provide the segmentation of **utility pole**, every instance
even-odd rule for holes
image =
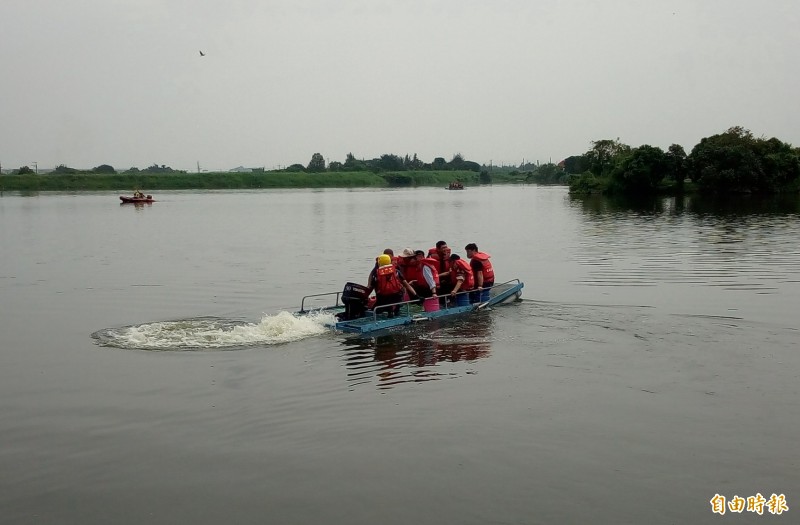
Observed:
[[[38,176],[38,163],[34,161],[34,162],[31,163],[33,164],[35,169],[35,172]]]

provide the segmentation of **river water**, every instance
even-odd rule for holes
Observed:
[[[562,187],[493,186],[454,191],[440,189],[162,192],[151,206],[120,205],[111,193],[2,195],[0,210],[0,523],[77,524],[271,523],[382,524],[677,523],[758,522],[778,516],[748,512],[723,518],[712,512],[711,498],[784,495],[789,508],[779,519],[792,521],[800,500],[799,402],[800,208],[796,199],[724,201],[662,199],[634,207],[601,199],[572,199]],[[374,259],[385,247],[426,249],[442,238],[459,254],[470,241],[492,254],[498,278],[524,280],[523,300],[455,321],[418,326],[405,333],[361,340],[326,329],[325,318],[295,318],[302,295],[340,290],[346,281],[364,282]]]

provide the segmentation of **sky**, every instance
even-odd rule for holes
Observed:
[[[796,0],[218,0],[0,0],[0,164],[4,170],[26,166],[49,169],[62,164],[83,170],[108,163],[119,170],[156,164],[187,170],[223,171],[240,166],[273,169],[296,163],[306,165],[317,151],[327,161],[344,161],[348,153],[367,160],[387,153],[415,155],[425,162],[457,155],[482,164],[513,165],[525,162],[554,162],[588,151],[596,140],[615,139],[632,146],[681,144],[688,153],[701,139],[740,125],[757,136],[774,137],[800,147],[800,3]]]

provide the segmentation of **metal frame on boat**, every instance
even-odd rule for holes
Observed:
[[[419,304],[418,300],[406,301],[378,307],[367,311],[362,317],[346,320],[340,320],[335,323],[334,328],[347,333],[367,334],[429,320],[451,317],[476,311],[514,299],[520,299],[524,285],[519,279],[513,279],[503,283],[495,284],[490,290],[490,296],[488,301],[466,305],[451,304],[446,298],[438,310],[426,311]],[[341,292],[326,293],[309,295],[302,298],[299,314],[304,315],[315,312],[338,313],[345,311],[345,306],[341,300]],[[333,299],[334,303],[318,307],[309,305],[329,297]],[[389,311],[395,307],[399,307],[399,312],[390,318]],[[465,295],[471,292],[461,292],[456,295]]]

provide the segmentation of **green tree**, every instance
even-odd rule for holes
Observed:
[[[448,168],[452,170],[461,170],[465,169],[464,166],[465,161],[463,155],[456,153],[448,164]]]
[[[314,173],[325,172],[325,161],[323,157],[320,153],[314,153],[308,165],[307,170],[309,172]]]
[[[588,164],[588,169],[597,176],[603,176],[609,174],[621,157],[631,152],[631,147],[622,143],[618,140],[605,139],[592,142],[592,147],[584,156]]]
[[[542,184],[555,184],[561,182],[565,176],[565,172],[558,166],[552,163],[546,163],[537,167],[536,170],[529,175],[526,180]]]
[[[661,148],[646,145],[642,145],[620,159],[611,174],[611,179],[616,188],[626,193],[655,193],[660,183],[668,171],[668,163],[666,155]]]
[[[351,153],[346,154],[346,159],[343,165],[346,171],[365,171],[367,168],[366,164],[362,161],[355,158],[355,156]]]
[[[111,166],[107,164],[103,164],[101,165],[96,167],[91,170],[95,173],[102,174],[112,174],[116,173],[116,170]]]
[[[677,144],[671,144],[666,152],[667,172],[666,176],[672,180],[673,180],[678,191],[682,191],[684,186],[684,180],[687,174],[687,156],[683,147]]]
[[[385,171],[402,171],[405,169],[403,161],[399,156],[392,154],[384,154],[377,160],[376,165],[380,170]]]
[[[583,173],[588,170],[589,166],[589,162],[584,155],[576,155],[565,158],[564,161],[564,171],[568,174],[579,174]]]
[[[63,164],[59,164],[54,170],[54,173],[61,175],[64,174],[73,174],[78,173],[78,170],[74,168],[69,167]]]
[[[689,157],[690,177],[702,190],[717,192],[734,192],[767,191],[771,188],[761,162],[760,156],[757,152],[757,141],[750,131],[739,126],[735,126],[720,134],[703,138],[693,149]]]
[[[23,175],[29,174],[33,174],[35,173],[33,169],[32,169],[28,166],[23,166],[16,170],[16,174]]]

